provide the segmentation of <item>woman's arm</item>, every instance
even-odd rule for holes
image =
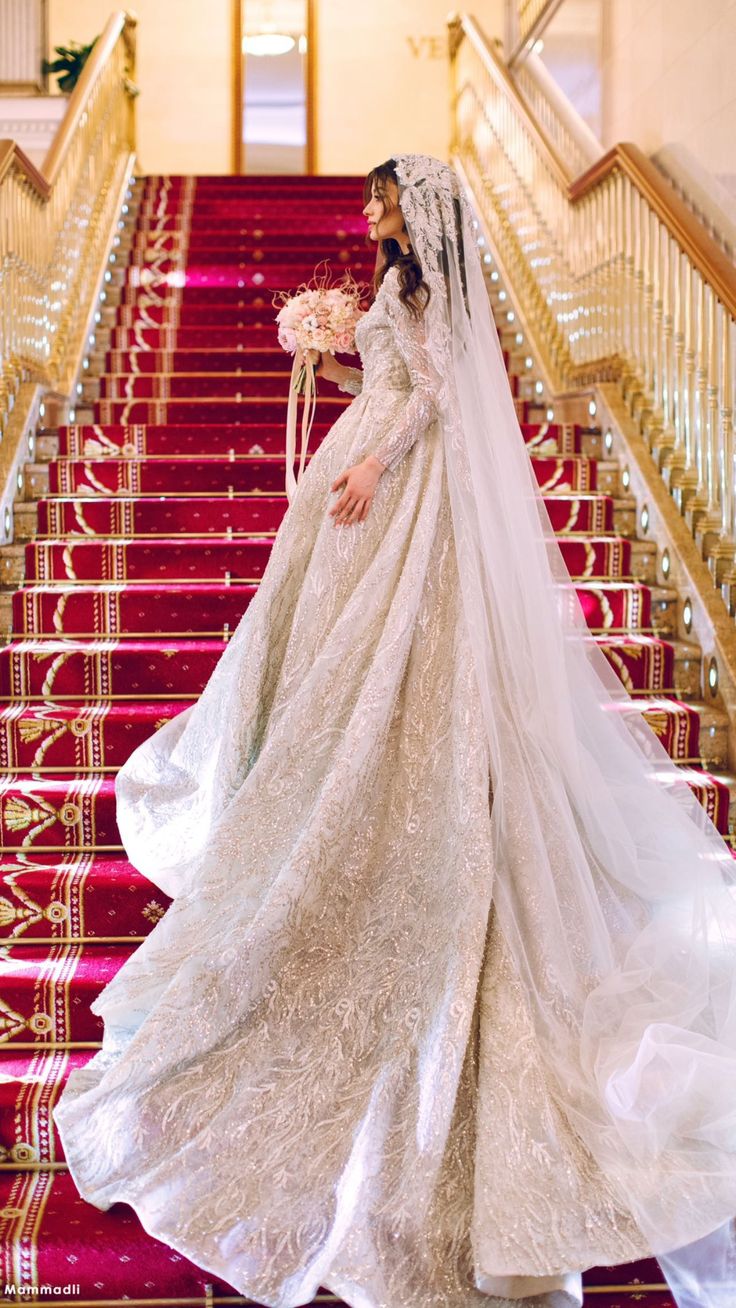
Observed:
[[[363,373],[361,368],[347,366],[337,361],[331,352],[323,352],[317,360],[317,352],[313,351],[314,360],[317,364],[316,375],[336,383],[339,389],[355,396],[361,392],[363,379]]]
[[[344,366],[343,374],[341,379],[337,381],[338,389],[354,396],[358,395],[362,391],[363,377],[363,372],[361,368]]]
[[[397,347],[407,367],[411,385],[409,397],[400,419],[372,453],[387,469],[395,467],[420,436],[425,433],[438,416],[439,379],[428,354],[424,317],[415,318],[409,309],[395,296],[387,296],[386,302],[388,314],[393,325]]]

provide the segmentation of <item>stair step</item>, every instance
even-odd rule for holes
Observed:
[[[13,541],[17,544],[33,539],[37,531],[37,503],[20,501],[16,499],[13,504]]]
[[[165,702],[188,700],[201,693],[225,647],[225,639],[139,640],[49,640],[41,642],[30,640],[15,642],[0,648],[0,702],[30,702],[52,698],[54,702],[107,703],[112,699],[137,701],[143,699]]]
[[[239,334],[236,342],[232,337],[219,347],[210,339],[206,347],[184,347],[179,345],[174,349],[146,349],[110,350],[104,356],[100,372],[106,380],[115,380],[118,384],[132,374],[144,377],[153,374],[165,376],[218,373],[235,374],[268,371],[291,371],[291,358],[275,342],[275,330],[254,329]],[[318,388],[335,384],[320,378]]]
[[[27,465],[27,497],[40,498],[44,494],[65,496],[85,493],[98,495],[147,494],[226,493],[231,487],[235,492],[252,491],[280,493],[284,485],[284,461],[282,455],[234,454],[230,457],[222,456],[181,460],[145,459],[60,460],[40,465]],[[539,484],[545,492],[587,492],[596,490],[596,464],[578,456],[547,458],[531,456],[531,464]]]
[[[651,615],[651,622],[653,627],[660,635],[669,637],[677,634],[678,624],[680,598],[678,592],[674,587],[660,586],[650,587]]]
[[[33,539],[36,515],[28,512],[30,505],[16,506],[16,515],[22,529],[16,528],[16,543],[1,548],[2,586],[16,586],[26,579],[75,576],[112,580],[147,579],[151,576],[184,577],[202,575],[200,559],[207,556],[210,577],[230,572],[232,579],[260,575],[272,543],[272,535],[231,541],[206,537],[160,536],[154,545],[142,540],[105,541],[80,537],[70,542]],[[656,552],[651,543],[619,536],[559,536],[559,544],[567,567],[575,579],[598,577],[631,579],[650,584],[656,580]],[[24,543],[30,536],[32,544]]]
[[[639,539],[635,537],[629,537],[631,574],[638,580],[655,586],[658,579],[658,548],[656,542],[650,539]]]
[[[14,587],[22,583],[25,577],[26,561],[26,545],[21,542],[14,542],[0,547],[0,587]]]
[[[279,419],[267,422],[258,414],[247,424],[127,424],[78,424],[42,429],[37,439],[54,442],[59,458],[146,457],[215,456],[219,454],[266,453],[285,454],[283,412]],[[531,454],[546,457],[580,454],[580,429],[573,424],[536,422],[522,424],[522,434]],[[322,419],[318,413],[313,424],[310,442],[315,449],[330,428],[329,418]]]
[[[167,498],[139,495],[58,497],[42,499],[38,504],[38,535],[42,537],[73,537],[108,536],[123,537],[170,536],[182,533],[200,537],[204,523],[212,524],[207,536],[227,538],[232,534],[272,531],[277,530],[288,506],[285,494],[267,494],[239,492],[232,495],[185,495]],[[592,493],[569,494],[558,492],[543,496],[553,528],[560,533],[609,532],[614,530],[614,501],[609,497]],[[20,516],[16,507],[16,519],[19,527],[27,530],[15,539],[33,539],[35,519]]]
[[[32,1043],[40,1046],[58,1043],[100,1041],[103,1030],[102,1019],[90,1011],[90,1005],[130,956],[135,948],[133,944],[106,945],[97,943],[92,950],[78,944],[28,945],[3,942],[0,948],[0,1019],[4,1048]]]
[[[201,1269],[167,1245],[149,1236],[130,1207],[117,1203],[104,1212],[81,1199],[69,1173],[29,1172],[0,1174],[0,1206],[5,1222],[4,1242],[8,1268],[28,1268],[29,1226],[33,1228],[33,1282],[42,1285],[73,1286],[68,1298],[56,1302],[118,1304],[123,1308],[126,1302],[184,1306],[210,1304],[214,1295],[236,1306],[255,1303],[243,1297],[231,1298],[237,1291],[212,1273]],[[31,1279],[26,1271],[23,1276],[6,1274],[6,1282],[19,1285]],[[87,1241],[91,1241],[92,1257],[81,1256]],[[22,1301],[35,1303],[26,1292]],[[340,1300],[330,1299],[339,1308]]]
[[[631,696],[644,693],[672,694],[682,699],[697,698],[702,694],[701,676],[702,666],[702,652],[698,644],[677,640],[666,640],[659,637],[633,634],[599,634],[589,637],[599,645]]]
[[[38,433],[36,439],[36,455],[38,463],[47,463],[58,456],[59,442],[56,432],[48,429]]]
[[[10,702],[44,700],[83,702],[124,698],[174,700],[181,696],[188,699],[201,692],[225,646],[225,639],[101,639],[92,641],[48,638],[39,641],[32,638],[13,642],[0,649],[0,698]],[[701,694],[701,650],[696,644],[682,641],[666,641],[654,636],[610,634],[590,636],[608,651],[607,656],[630,693],[673,693],[677,698],[694,699]]]
[[[694,764],[709,770],[724,771],[728,757],[728,713],[701,702],[688,702],[677,699],[651,696],[633,700],[629,704],[617,706],[616,711],[626,714],[641,714],[675,761]]]
[[[176,637],[197,634],[215,636],[235,628],[257,590],[259,582],[192,581],[176,582],[166,579],[162,581],[132,581],[113,583],[106,581],[77,581],[72,587],[65,581],[25,585],[8,596],[0,595],[0,616],[6,599],[12,607],[12,629],[15,636],[47,634],[53,636],[159,635]],[[649,588],[634,582],[588,582],[574,586],[591,631],[630,631],[651,629],[651,605]]]
[[[213,580],[217,578],[233,581],[252,580],[263,575],[272,546],[273,536],[255,536],[235,541],[206,538],[159,537],[155,543],[132,539],[117,541],[78,539],[70,542],[39,540],[7,548],[13,552],[6,562],[9,570],[13,566],[15,581],[78,580],[126,581],[167,580]],[[631,577],[633,551],[631,542],[621,537],[590,537],[581,538],[559,537],[560,548],[567,567],[577,582],[594,584],[597,577],[604,581],[640,581]]]
[[[63,1146],[52,1116],[52,1110],[58,1099],[72,1069],[84,1067],[95,1053],[95,1049],[42,1051],[6,1049],[0,1050],[0,1146],[3,1158],[21,1165],[59,1164],[64,1162]],[[43,1097],[43,1107],[38,1106],[39,1092]],[[6,1180],[2,1176],[0,1186]]]
[[[83,396],[87,404],[96,403],[102,422],[111,421],[104,415],[107,410],[120,414],[125,406],[136,401],[192,401],[196,403],[211,399],[224,402],[251,398],[260,405],[264,399],[275,399],[284,411],[287,402],[291,365],[290,357],[282,353],[276,366],[270,370],[181,374],[163,374],[106,376],[85,380]],[[321,396],[323,406],[329,401],[343,409],[352,401],[331,384],[330,392]]]
[[[83,707],[49,703],[41,705],[25,704],[0,706],[0,772],[33,771],[34,775],[52,772],[88,772],[96,774],[104,770],[114,770],[122,766],[134,749],[194,701],[175,700],[170,702],[162,701],[107,704]]]
[[[182,582],[193,581],[253,582],[262,576],[271,553],[273,536],[254,537],[237,541],[211,540],[207,538],[159,538],[155,543],[132,539],[116,542],[97,540],[76,540],[67,544],[60,541],[35,541],[18,547],[24,554],[25,578],[29,581],[133,582],[148,581]]]
[[[33,849],[29,852],[5,855],[0,879],[0,942],[11,941],[22,943],[71,940],[118,944],[140,939],[154,929],[171,901],[165,893],[153,885],[122,856],[93,854],[89,852],[49,853]]]
[[[728,770],[730,722],[728,713],[724,710],[703,702],[697,702],[693,705],[700,717],[699,743],[700,757],[703,767],[717,775]]]
[[[32,463],[26,463],[23,467],[22,479],[23,483],[21,494],[25,501],[36,501],[49,492],[51,462],[39,461]]]
[[[102,398],[93,405],[77,403],[76,419],[83,424],[111,424],[130,423],[147,425],[153,423],[188,424],[194,422],[217,425],[234,423],[249,424],[252,420],[273,421],[280,411],[283,418],[282,376],[274,376],[271,380],[260,377],[258,389],[245,378],[240,386],[230,387],[230,394],[178,394],[176,398],[137,397],[114,399]],[[524,425],[543,422],[546,405],[519,399],[517,409],[519,422]],[[321,406],[323,411],[334,408],[334,417],[345,404],[338,394],[322,396]],[[217,389],[213,382],[212,391]]]
[[[127,371],[123,358],[130,356],[132,365],[137,367],[149,358],[154,359],[158,350],[174,357],[162,368],[153,368],[168,372],[177,361],[177,357],[186,355],[191,351],[213,356],[219,351],[255,350],[274,347],[275,318],[276,310],[272,308],[269,322],[261,311],[258,315],[258,320],[253,322],[244,321],[244,325],[218,325],[182,327],[177,330],[166,326],[148,327],[139,321],[134,327],[112,327],[106,349],[101,356],[101,371]],[[103,344],[98,328],[96,345]]]
[[[143,458],[178,459],[253,454],[275,454],[283,457],[285,450],[285,433],[283,411],[278,420],[255,413],[249,423],[213,424],[82,424],[46,429],[46,433],[57,440],[60,459]],[[310,444],[314,449],[328,433],[331,420],[317,414],[311,430]]]
[[[121,849],[115,809],[115,785],[113,776],[74,775],[71,769],[69,775],[31,776],[8,774],[0,776],[0,834],[3,852],[15,852],[36,850],[61,851],[96,850],[107,853]],[[712,774],[692,767],[683,767],[683,774],[718,830],[725,834],[730,830],[729,809],[736,787],[736,779],[729,773]]]
[[[17,703],[0,706],[0,772],[33,773],[34,777],[55,774],[113,771],[123,765],[133,749],[195,700],[112,702],[91,706],[48,700],[42,703]],[[702,704],[691,704],[669,698],[635,700],[625,711],[641,714],[649,721],[672,757],[678,761],[724,767],[727,757],[727,714]]]
[[[227,394],[201,394],[198,389],[192,394],[166,398],[143,397],[99,400],[93,407],[76,404],[76,417],[86,425],[85,411],[90,422],[105,425],[168,423],[174,424],[239,425],[246,428],[254,423],[281,423],[283,433],[288,376],[277,374],[270,379],[258,378],[256,383],[243,378],[239,385],[231,385]],[[323,420],[333,422],[351,401],[348,397],[337,392],[320,397]]]
[[[16,636],[47,633],[56,638],[61,635],[94,637],[112,635],[183,637],[198,635],[217,637],[235,629],[256,592],[258,584],[186,583],[155,583],[140,582],[121,585],[105,583],[78,584],[72,588],[62,583],[22,587],[11,595],[13,631]]]

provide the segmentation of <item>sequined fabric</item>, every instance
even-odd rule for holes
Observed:
[[[84,1197],[103,1209],[120,1200],[133,1205],[146,1230],[263,1304],[281,1308],[308,1303],[323,1284],[359,1308],[500,1308],[512,1302],[558,1308],[580,1302],[579,1268],[633,1258],[643,1250],[550,1095],[537,1060],[533,1034],[492,910],[489,759],[461,602],[442,443],[420,331],[397,300],[395,276],[389,275],[357,333],[365,373],[348,379],[357,393],[311,459],[279,531],[260,586],[198,701],[136,749],[117,777],[119,826],[131,861],[174,899],[163,918],[91,1006],[105,1021],[103,1048],[85,1067],[74,1069],[54,1113],[74,1179]],[[387,463],[364,523],[336,528],[327,512],[336,475],[371,452]]]

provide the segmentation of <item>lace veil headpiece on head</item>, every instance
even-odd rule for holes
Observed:
[[[527,999],[552,1094],[662,1266],[680,1308],[725,1308],[736,1303],[736,1259],[732,1218],[736,1210],[736,910],[734,861],[723,839],[591,635],[526,452],[489,303],[478,244],[479,220],[453,168],[423,154],[398,154],[394,159],[406,229],[432,295],[425,311],[426,347],[437,377],[441,428],[463,600],[488,738],[493,797],[494,905]]]

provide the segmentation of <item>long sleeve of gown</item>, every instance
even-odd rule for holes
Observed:
[[[400,422],[393,426],[372,454],[388,469],[394,467],[437,418],[438,410],[438,379],[427,348],[424,319],[414,317],[409,309],[397,298],[386,299],[389,316],[394,326],[396,344],[408,370],[411,386],[409,397]]]
[[[362,391],[363,377],[363,372],[361,368],[355,367],[349,367],[341,382],[338,382],[338,389],[354,396],[358,395]]]

